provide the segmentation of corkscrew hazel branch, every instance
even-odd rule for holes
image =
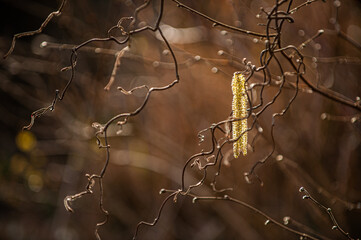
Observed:
[[[195,203],[198,201],[229,201],[233,203],[235,203],[249,209],[262,216],[266,219],[264,223],[266,225],[270,225],[268,224],[272,223],[281,228],[299,236],[305,238],[315,240],[320,240],[306,233],[298,231],[287,226],[279,222],[268,215],[262,211],[254,207],[249,204],[238,199],[232,197],[228,195],[225,195],[221,197],[201,196],[190,193],[186,195],[194,198],[193,199],[192,202]]]
[[[299,188],[299,192],[304,193],[303,197],[302,198],[306,200],[310,200],[315,204],[326,212],[329,216],[333,224],[332,228],[333,230],[337,230],[346,237],[350,240],[355,240],[355,239],[351,237],[349,233],[342,229],[340,225],[338,223],[331,209],[325,206],[318,201],[313,197],[310,194],[304,187]]]
[[[71,75],[67,83],[63,89],[61,93],[57,88],[55,91],[55,96],[52,102],[52,104],[47,107],[42,108],[35,111],[31,114],[31,119],[30,123],[26,126],[23,127],[23,130],[30,130],[34,124],[36,118],[40,117],[49,111],[54,111],[56,104],[58,101],[62,101],[66,93],[74,78],[75,73],[75,69],[77,58],[77,54],[75,50],[73,50],[70,59],[70,63],[71,61],[70,67],[68,67],[71,71]]]
[[[87,194],[93,194],[93,188],[95,184],[95,178],[100,178],[100,176],[98,175],[94,175],[94,174],[90,176],[89,174],[84,175],[87,177],[88,181],[87,185],[86,186],[86,190],[76,194],[67,196],[64,199],[64,205],[67,211],[71,212],[75,212],[74,211],[70,204],[72,202],[75,200],[80,198]]]
[[[361,111],[361,106],[359,102],[346,99],[340,95],[336,94],[331,90],[324,88],[319,88],[317,87],[307,79],[303,76],[300,76],[301,80],[310,88],[315,92],[321,95],[334,101],[350,107],[359,111]],[[292,67],[292,68],[296,70],[297,68],[295,64],[293,62],[291,58],[285,52],[281,51],[281,52]]]
[[[29,130],[33,125],[36,118],[41,116],[49,110],[53,111],[58,100],[63,100],[64,96],[72,82],[74,78],[75,73],[75,69],[77,57],[77,51],[91,43],[96,42],[104,42],[113,41],[120,45],[127,43],[129,40],[131,35],[139,33],[147,30],[154,31],[152,32],[159,30],[159,25],[163,14],[163,10],[164,0],[161,0],[159,14],[154,26],[147,25],[141,28],[135,29],[127,32],[122,28],[124,32],[123,36],[124,38],[120,40],[112,36],[104,38],[93,38],[86,41],[78,45],[72,49],[70,60],[70,66],[63,68],[61,71],[71,70],[71,76],[68,81],[66,85],[59,95],[59,90],[56,90],[56,95],[54,99],[52,104],[48,107],[40,109],[32,113],[31,117],[31,121],[29,125],[23,128]],[[62,0],[64,4],[68,0]],[[178,71],[178,67],[176,65],[176,71]],[[46,24],[40,29],[45,28]],[[63,3],[60,8],[63,9]],[[116,72],[116,66],[114,70]],[[120,25],[122,22],[120,20]],[[16,40],[15,35],[14,38]]]
[[[270,106],[277,100],[279,95],[283,89],[289,71],[283,71],[281,68],[281,62],[275,55],[275,53],[280,53],[287,55],[286,51],[290,49],[295,49],[294,51],[300,58],[302,64],[302,57],[296,47],[292,46],[282,47],[280,38],[283,22],[287,21],[292,22],[294,19],[287,15],[293,11],[289,9],[293,1],[277,1],[274,7],[269,12],[265,12],[267,16],[266,34],[261,34],[257,36],[266,38],[265,42],[265,48],[260,55],[260,60],[261,66],[257,68],[249,62],[244,64],[249,68],[249,75],[248,80],[254,72],[259,72],[263,74],[263,82],[259,85],[261,88],[259,95],[261,100],[260,104],[253,106],[248,96],[249,105],[247,117],[228,119],[213,125],[208,130],[211,134],[212,146],[210,151],[203,151],[191,157],[186,163],[183,169],[182,178],[182,189],[176,190],[166,198],[163,202],[156,218],[153,223],[142,222],[138,224],[135,235],[136,236],[139,226],[143,224],[153,226],[157,223],[166,202],[170,199],[176,200],[179,195],[193,196],[194,203],[199,199],[210,200],[226,200],[238,203],[237,199],[233,199],[226,195],[218,198],[214,197],[198,197],[190,192],[193,188],[203,186],[208,173],[207,168],[218,164],[218,175],[220,171],[221,162],[223,158],[222,149],[227,144],[233,144],[254,127],[258,117]],[[121,18],[118,22],[114,29],[119,28],[124,39],[120,40],[110,35],[112,28],[108,33],[108,38],[93,38],[73,48],[71,60],[71,65],[67,69],[72,69],[72,76],[61,96],[63,96],[73,77],[76,63],[76,54],[78,50],[93,42],[100,41],[113,41],[119,44],[123,44],[128,42],[131,35],[137,33],[147,30],[154,31],[158,30],[160,34],[172,55],[175,67],[176,79],[168,85],[160,87],[139,86],[128,91],[121,87],[117,88],[124,94],[129,95],[134,91],[141,88],[145,88],[147,93],[142,104],[135,111],[116,115],[104,124],[99,124],[94,126],[97,130],[96,135],[98,146],[105,149],[106,153],[106,160],[104,166],[99,175],[88,176],[88,182],[86,190],[75,195],[66,197],[64,204],[68,211],[74,211],[69,204],[74,200],[79,198],[84,195],[93,193],[92,189],[95,183],[94,178],[99,179],[100,195],[101,193],[100,208],[108,219],[108,213],[103,207],[103,193],[102,180],[109,162],[109,147],[107,135],[107,130],[111,123],[117,121],[121,125],[127,124],[127,119],[138,114],[145,106],[152,92],[165,90],[173,86],[179,81],[178,66],[175,56],[167,40],[159,28],[159,24],[162,17],[164,1],[161,1],[159,14],[155,26],[148,25],[138,29],[132,29],[138,12],[149,4],[149,1],[144,1],[144,4],[135,11],[134,18]],[[215,135],[216,131],[224,132],[221,125],[247,120],[248,117],[253,117],[253,122],[249,128],[246,127],[237,138],[227,139],[221,142]],[[279,85],[279,91],[274,95],[272,100],[264,105],[263,100],[263,90],[271,84],[272,80],[272,75],[269,68],[271,62],[274,62],[280,67],[282,74]],[[275,140],[273,137],[273,127],[275,122],[275,118],[284,114],[290,106],[297,94],[298,88],[298,79],[304,72],[300,65],[294,64],[294,70],[292,74],[297,75],[297,82],[294,86],[295,90],[295,95],[290,100],[287,106],[281,112],[273,114],[272,119],[272,128],[271,132],[273,149],[266,159],[270,157],[275,149]],[[198,166],[198,170],[202,172],[203,176],[201,180],[186,187],[185,184],[185,170],[188,164]],[[191,12],[207,19],[217,25],[221,26],[250,35],[255,33],[229,26],[215,20],[175,0],[179,7],[183,7]],[[57,95],[54,99],[53,103],[50,107],[41,109],[33,113],[29,127],[34,123],[35,118],[45,113],[54,109],[56,101],[63,99]],[[118,64],[119,56],[114,65],[113,72],[111,77],[114,77]],[[285,12],[280,10],[281,5],[288,2],[288,6]],[[97,224],[95,235],[99,239],[98,231],[98,227],[104,224],[106,221]],[[267,219],[265,223],[266,225],[272,222],[279,225],[272,219],[264,215]],[[198,157],[207,159],[210,161],[203,165]],[[315,239],[302,233],[291,231],[303,237]],[[122,26],[125,20],[133,21],[126,27]],[[215,180],[211,184],[214,192],[218,192],[214,186]],[[104,136],[104,146],[101,142],[99,136]],[[114,80],[114,78],[108,84],[106,87],[110,87]],[[270,30],[275,31],[277,33],[270,33]],[[253,111],[260,108],[258,112]],[[248,205],[250,209],[255,210],[250,206]],[[275,27],[270,25],[274,23]],[[292,58],[289,54],[287,57]]]
[[[168,42],[163,33],[159,27],[159,22],[156,27],[165,43],[172,56],[175,67],[175,74],[176,78],[174,81],[167,85],[159,87],[149,87],[145,85],[131,89],[130,91],[127,91],[122,88],[119,88],[124,94],[129,95],[134,91],[140,88],[147,88],[147,93],[142,103],[137,109],[132,112],[119,114],[113,117],[104,124],[97,123],[92,126],[98,129],[97,135],[102,134],[104,135],[104,140],[106,153],[106,157],[104,165],[99,175],[100,179],[101,196],[99,205],[103,213],[105,214],[106,218],[103,222],[97,224],[95,232],[97,238],[100,239],[98,232],[98,228],[106,223],[108,217],[108,213],[103,207],[103,196],[102,179],[107,169],[109,163],[110,157],[110,147],[108,143],[107,132],[108,128],[112,123],[121,119],[125,120],[117,122],[122,125],[126,123],[129,118],[138,114],[142,111],[146,105],[150,97],[152,92],[161,91],[166,90],[172,87],[179,82],[178,65],[177,60],[171,47]],[[98,145],[102,146],[99,138],[97,138]],[[138,225],[147,224],[144,222],[142,222]],[[155,220],[153,224],[154,225],[159,220]]]
[[[54,16],[56,17],[60,16],[67,2],[67,0],[62,0],[62,1],[57,11],[55,11],[49,14],[48,16],[37,30],[20,33],[14,35],[12,41],[11,45],[8,51],[3,57],[5,59],[12,53],[15,47],[16,41],[18,39],[26,36],[30,36],[35,35],[41,33]]]
[[[251,182],[249,176],[253,174],[254,174],[257,179],[263,186],[263,182],[255,172],[256,167],[261,164],[264,164],[272,155],[275,151],[275,147],[274,129],[276,118],[277,117],[282,117],[288,110],[289,109],[296,98],[298,94],[298,86],[300,77],[304,74],[305,70],[305,66],[303,62],[303,57],[294,46],[290,46],[280,51],[283,51],[289,48],[292,49],[296,49],[295,51],[299,54],[299,59],[298,63],[299,63],[297,70],[296,81],[295,86],[296,84],[295,90],[293,95],[288,102],[286,106],[281,112],[275,113],[272,116],[271,133],[272,145],[272,149],[266,157],[261,160],[260,160],[254,164],[249,172],[244,173],[245,178],[247,182]],[[279,91],[275,96],[266,106],[274,102],[280,93],[285,81],[286,77],[284,73],[283,67],[281,65],[277,57],[275,57],[276,62],[277,62],[283,77],[282,80]],[[260,113],[259,111],[257,114]]]
[[[167,202],[172,198],[175,203],[178,197],[178,196],[191,197],[192,199],[192,203],[194,204],[199,201],[229,201],[237,204],[249,209],[262,216],[266,219],[263,225],[268,225],[272,223],[279,227],[283,229],[306,239],[319,240],[319,238],[314,237],[304,232],[298,231],[290,227],[286,226],[288,224],[283,224],[274,219],[262,211],[257,208],[238,199],[231,197],[228,195],[224,195],[220,197],[208,196],[201,196],[194,194],[189,191],[185,192],[180,189],[178,190],[173,190],[161,189],[159,193],[162,194],[166,193],[170,193],[164,200],[161,205],[158,211],[157,216],[152,222],[147,222],[143,221],[138,224],[134,235],[132,240],[135,240],[138,234],[141,225],[154,226],[157,224]]]
[[[164,0],[161,1],[161,2],[159,15],[156,22],[155,27],[147,26],[143,28],[133,30],[129,32],[125,32],[124,28],[121,29],[123,35],[128,35],[121,41],[119,41],[115,38],[111,36],[108,38],[94,38],[84,42],[73,49],[73,54],[81,48],[92,42],[99,41],[114,41],[123,44],[129,41],[130,35],[141,32],[145,30],[149,30],[154,31],[158,30],[163,40],[171,54],[174,61],[176,80],[167,85],[159,87],[153,87],[143,86],[134,88],[130,91],[126,91],[122,88],[117,88],[126,94],[131,94],[133,91],[143,87],[147,89],[147,93],[142,104],[133,112],[119,114],[110,119],[107,123],[103,124],[95,123],[92,126],[97,129],[96,136],[97,143],[100,148],[105,148],[106,153],[106,157],[104,165],[99,175],[88,176],[88,183],[85,191],[79,193],[72,196],[67,196],[64,201],[65,208],[71,212],[73,211],[69,203],[79,198],[86,194],[92,194],[92,188],[95,183],[93,178],[99,178],[100,196],[99,206],[101,210],[106,217],[105,220],[97,224],[95,230],[95,235],[97,239],[101,239],[98,232],[99,228],[107,222],[109,214],[107,210],[104,209],[103,200],[104,193],[103,192],[102,180],[108,166],[110,157],[110,147],[108,143],[107,131],[109,126],[115,121],[122,119],[124,121],[118,121],[118,124],[122,125],[126,124],[128,118],[137,115],[145,106],[148,101],[150,96],[153,91],[162,91],[170,88],[179,82],[178,66],[176,58],[173,51],[164,35],[159,27],[160,21],[163,14],[163,8]],[[117,58],[113,71],[113,73],[115,72],[119,61],[124,52],[121,52]],[[98,135],[104,135],[104,147]],[[75,64],[72,61],[71,67],[73,73]],[[108,85],[109,88],[112,83],[112,78]],[[121,20],[118,24],[119,26],[122,22]],[[73,74],[71,79],[73,79]]]
[[[142,221],[138,223],[134,234],[133,236],[133,240],[135,240],[137,237],[139,230],[142,225],[151,226],[155,226],[159,220],[161,216],[161,215],[166,203],[171,199],[175,197],[178,193],[178,191],[175,191],[167,196],[163,201],[158,211],[157,216],[158,217],[154,218],[153,222],[150,222]],[[161,191],[160,189],[160,194],[167,192],[167,190],[163,189]]]
[[[193,9],[177,0],[171,0],[176,3],[178,7],[183,8],[187,10],[212,22],[213,22],[214,25],[212,26],[216,26],[218,25],[235,31],[249,35],[253,36],[262,37],[274,37],[277,35],[273,34],[267,34],[269,35],[254,32],[252,31],[246,30],[236,27],[229,25],[219,21],[212,18],[207,15],[197,11],[198,10]]]

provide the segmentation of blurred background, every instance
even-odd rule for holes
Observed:
[[[118,85],[127,90],[140,85],[161,86],[171,83],[175,78],[172,58],[160,36],[152,32],[144,32],[131,38],[130,49],[122,58],[113,85],[108,92],[104,90],[112,73],[116,54],[124,47],[111,42],[93,43],[79,50],[75,78],[63,100],[57,104],[55,110],[37,119],[31,131],[22,131],[22,127],[29,124],[31,112],[51,104],[57,89],[63,89],[70,76],[70,72],[60,72],[62,68],[70,64],[71,48],[93,37],[105,37],[108,31],[122,16],[131,16],[142,0],[78,0],[67,3],[61,16],[53,19],[41,34],[18,39],[14,52],[6,60],[0,59],[0,159],[0,239],[94,239],[95,224],[104,218],[98,207],[99,193],[96,185],[94,195],[88,195],[71,203],[75,213],[71,214],[66,211],[63,204],[64,197],[84,190],[87,181],[85,174],[99,173],[104,163],[105,153],[97,147],[92,126],[94,122],[104,123],[117,114],[135,110],[143,101],[146,91],[140,90],[128,96],[117,90]],[[99,230],[103,239],[131,239],[139,220],[153,221],[165,196],[159,194],[159,189],[180,189],[182,168],[189,157],[198,152],[211,149],[210,135],[205,134],[205,140],[201,144],[196,134],[214,123],[227,119],[231,112],[232,95],[230,86],[233,73],[244,69],[243,57],[259,67],[259,56],[264,46],[263,40],[223,29],[177,6],[171,1],[166,1],[161,26],[175,53],[180,67],[180,83],[166,91],[152,93],[148,103],[140,114],[130,119],[120,132],[115,125],[110,127],[108,136],[111,147],[111,160],[103,182],[105,207],[110,213],[109,222]],[[332,223],[326,212],[310,202],[303,200],[299,189],[302,185],[321,203],[331,208],[340,226],[354,238],[361,238],[361,113],[311,92],[303,83],[297,98],[283,118],[277,118],[274,131],[276,151],[268,161],[255,170],[263,182],[246,183],[243,175],[259,160],[267,156],[272,147],[270,131],[272,115],[286,107],[295,90],[287,83],[276,102],[259,117],[258,126],[249,133],[250,141],[257,135],[254,145],[247,156],[233,159],[230,144],[224,148],[225,158],[217,188],[234,188],[226,194],[248,203],[288,226],[322,239],[346,239],[339,232],[331,229]],[[285,23],[282,36],[283,46],[300,44],[316,34],[319,29],[325,29],[325,34],[309,43],[302,51],[306,67],[305,77],[317,86],[337,92],[353,100],[361,96],[361,3],[355,0],[337,1],[317,1],[293,13],[294,23]],[[193,204],[191,197],[179,197],[176,202],[167,202],[156,227],[140,227],[138,239],[297,239],[296,235],[279,228],[273,224],[265,225],[266,219],[243,207],[224,201],[201,201]],[[0,56],[7,52],[14,34],[37,29],[49,13],[57,9],[61,1],[36,0],[1,0]],[[258,16],[260,7],[270,10],[274,1],[252,0],[193,1],[183,0],[185,4],[222,22],[256,32],[264,32],[264,15]],[[160,1],[151,1],[148,7],[139,13],[136,27],[155,23]],[[279,71],[271,66],[271,75],[276,81],[265,89],[264,98],[267,102],[276,94]],[[216,169],[210,169],[206,184],[199,190],[198,194],[218,196],[209,184]],[[186,184],[197,182],[202,176],[197,169],[187,169]],[[255,74],[249,83],[261,82],[263,76]],[[335,30],[341,30],[352,42],[346,40]],[[251,93],[257,103],[259,94],[255,91]],[[291,71],[289,65],[282,63],[287,71]],[[294,1],[294,7],[305,1]],[[294,76],[289,76],[289,82],[294,82]]]

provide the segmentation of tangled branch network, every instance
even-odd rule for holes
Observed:
[[[217,189],[217,180],[221,173],[222,167],[232,156],[229,152],[229,147],[233,145],[233,155],[237,158],[242,151],[244,159],[248,151],[252,155],[258,139],[262,137],[264,133],[259,120],[262,115],[276,103],[283,105],[281,110],[273,113],[269,124],[270,146],[270,151],[253,164],[249,171],[244,173],[245,180],[249,183],[256,181],[263,185],[263,181],[256,170],[276,155],[277,160],[283,160],[276,147],[277,140],[274,134],[277,120],[285,115],[292,106],[300,91],[318,94],[334,102],[345,106],[359,113],[361,109],[360,99],[353,100],[341,94],[319,86],[305,76],[307,68],[305,62],[306,57],[301,51],[313,41],[325,34],[327,30],[321,29],[308,39],[298,46],[284,44],[282,40],[282,34],[286,25],[294,23],[292,15],[297,12],[306,10],[306,6],[320,2],[316,0],[307,0],[297,6],[292,0],[281,0],[275,1],[274,5],[266,10],[262,8],[257,16],[262,22],[258,25],[264,28],[262,32],[257,32],[224,23],[207,15],[178,0],[168,0],[179,8],[186,10],[192,15],[211,22],[213,27],[224,29],[235,34],[259,39],[264,47],[259,53],[259,63],[254,63],[236,55],[232,60],[238,63],[241,69],[234,73],[233,88],[234,100],[231,113],[221,121],[212,124],[198,133],[200,145],[206,138],[210,143],[207,150],[203,150],[191,156],[186,160],[181,173],[180,187],[176,189],[161,189],[160,193],[167,195],[162,203],[154,220],[150,222],[140,221],[132,238],[136,239],[142,225],[149,226],[155,226],[162,215],[166,204],[172,200],[176,202],[179,197],[187,197],[192,199],[193,203],[201,201],[218,201],[231,202],[251,210],[265,219],[265,225],[272,224],[301,237],[305,239],[324,239],[322,235],[307,230],[301,231],[288,225],[290,218],[284,219],[284,224],[249,204],[231,196],[232,188]],[[92,126],[96,131],[95,135],[98,147],[105,151],[104,165],[98,174],[86,174],[87,182],[84,190],[76,194],[64,197],[64,205],[67,211],[73,212],[72,202],[87,195],[93,194],[95,185],[98,185],[100,194],[99,207],[105,219],[97,224],[95,230],[96,238],[100,239],[99,228],[107,223],[109,215],[103,204],[104,197],[103,180],[109,165],[110,157],[110,148],[108,136],[110,126],[115,123],[121,128],[142,112],[155,92],[166,91],[176,86],[180,79],[178,62],[173,48],[178,48],[171,45],[160,26],[166,10],[165,0],[156,1],[150,0],[145,0],[142,4],[136,8],[131,16],[121,17],[117,23],[107,31],[107,37],[96,37],[72,47],[69,66],[65,67],[61,71],[70,71],[70,77],[62,90],[56,90],[54,99],[50,105],[35,111],[31,115],[30,123],[23,129],[30,130],[34,124],[36,119],[50,111],[54,111],[57,103],[64,99],[66,93],[76,79],[75,75],[79,51],[96,42],[113,42],[121,46],[122,50],[117,52],[116,57],[109,81],[104,90],[110,90],[114,83],[118,68],[132,46],[130,42],[134,36],[145,31],[157,33],[161,39],[160,44],[164,45],[171,54],[174,73],[174,79],[167,84],[162,86],[141,85],[127,90],[122,87],[117,88],[123,95],[131,95],[138,90],[147,90],[140,105],[134,111],[118,113],[104,123],[93,122]],[[63,0],[57,11],[51,13],[37,30],[14,35],[10,48],[3,58],[7,58],[14,50],[17,39],[41,33],[54,16],[59,17],[68,1]],[[157,15],[154,21],[138,28],[138,14],[144,10],[150,7],[150,3],[158,3]],[[349,239],[353,239],[346,231],[341,228],[330,209],[323,206],[310,195],[303,187],[300,191],[306,193],[305,198],[310,199],[317,205],[326,211],[334,224],[332,228],[336,229]],[[203,176],[196,181],[190,183],[186,176],[194,168]],[[338,35],[359,51],[361,47],[343,32],[337,31]],[[284,89],[292,89],[292,94],[285,103],[279,102],[280,96]],[[210,195],[202,196],[195,193],[196,189],[206,188],[209,184],[211,191]],[[275,89],[271,97],[264,96],[269,89]],[[359,114],[350,117],[356,122],[359,118]],[[218,55],[228,55],[227,51],[221,50]],[[325,119],[331,116],[323,115]],[[322,57],[317,60],[322,62]]]

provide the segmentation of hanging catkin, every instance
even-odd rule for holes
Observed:
[[[233,99],[232,103],[233,119],[239,119],[244,118],[243,120],[233,121],[232,124],[232,134],[233,132],[232,138],[235,139],[239,138],[239,139],[233,143],[233,149],[234,157],[237,159],[241,151],[245,157],[247,153],[247,118],[246,120],[247,112],[247,98],[245,86],[245,78],[240,72],[235,72],[232,79],[232,87]],[[243,134],[240,138],[239,137],[243,132]]]

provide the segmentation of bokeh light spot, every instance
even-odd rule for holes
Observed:
[[[22,131],[24,132],[20,132],[16,137],[16,144],[18,148],[22,151],[27,152],[31,151],[36,145],[36,139],[33,133],[32,133],[28,131]]]
[[[28,164],[26,158],[18,154],[16,154],[12,156],[10,162],[10,171],[15,174],[18,175],[22,174],[27,166]]]
[[[43,180],[40,174],[32,173],[34,174],[29,175],[28,179],[28,183],[29,189],[35,192],[40,192],[43,187]]]

